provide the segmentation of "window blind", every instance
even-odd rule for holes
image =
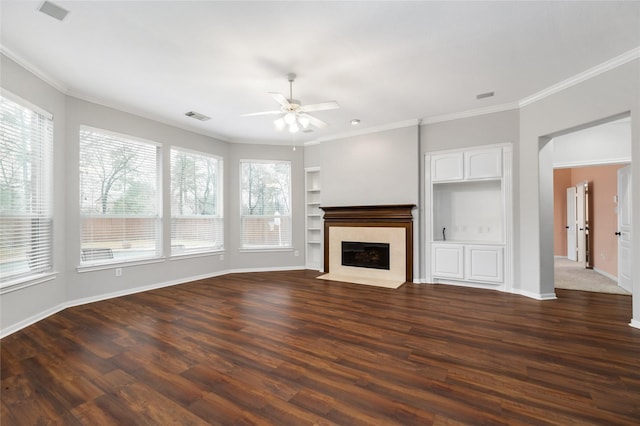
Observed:
[[[241,160],[240,164],[241,182],[241,247],[245,249],[255,249],[288,248],[292,246],[291,225],[291,167],[290,162],[279,161],[272,162]]]
[[[171,149],[171,251],[172,255],[206,252],[224,249],[223,233],[222,194],[222,160],[217,157],[178,149]]]
[[[157,257],[161,255],[160,232],[161,220],[158,188],[159,176],[159,148],[158,144],[83,126],[80,131],[80,161],[81,264],[97,264],[138,260]]]
[[[51,117],[23,106],[4,96],[0,97],[0,285],[21,278],[28,279],[36,275],[52,270],[52,234],[53,230],[52,201],[53,122]]]

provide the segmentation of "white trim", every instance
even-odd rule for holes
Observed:
[[[47,273],[39,274],[35,276],[24,277],[3,283],[0,287],[0,295],[8,293],[25,288],[47,282],[56,279],[57,275],[57,272],[49,272]]]
[[[20,330],[36,323],[67,308],[66,303],[61,303],[61,304],[36,314],[6,328],[0,329],[0,340]]]
[[[543,99],[554,94],[590,79],[632,61],[640,58],[640,47],[637,47],[622,54],[573,76],[567,79],[553,85],[534,94],[522,99],[518,102],[518,106],[521,108]]]
[[[613,275],[609,273],[594,267],[593,270],[594,271],[616,282],[617,284],[618,278],[619,277],[613,276]]]
[[[427,117],[423,118],[421,124],[431,124],[479,116],[494,113],[517,109],[519,108],[518,102],[512,102],[503,104],[485,107],[476,109],[435,116]]]
[[[105,263],[98,264],[78,265],[75,270],[80,273],[90,272],[118,268],[135,266],[158,263],[162,263],[166,261],[166,257],[156,257],[158,258],[136,260]]]
[[[220,271],[209,274],[205,274],[158,283],[114,292],[67,301],[65,308],[77,306],[124,296],[177,285],[214,277],[225,275],[225,271]]]
[[[38,106],[32,103],[4,88],[0,87],[0,94],[11,101],[16,103],[23,107],[43,116],[46,119],[53,121],[53,114]]]
[[[630,320],[629,326],[639,329],[640,329],[640,321],[633,319]]]
[[[242,248],[238,249],[239,254],[240,253],[253,253],[276,252],[290,252],[294,250],[294,246],[278,247],[268,247],[270,246],[263,248],[256,247],[250,248]]]
[[[628,164],[630,164],[632,160],[631,157],[624,157],[620,158],[607,159],[593,160],[588,160],[574,161],[553,163],[552,167],[555,169],[570,168],[600,165]]]
[[[80,131],[95,132],[105,136],[108,136],[120,139],[124,139],[118,142],[124,142],[131,141],[151,145],[161,148],[164,145],[160,142],[155,141],[128,134],[118,132],[96,127],[88,125],[81,124],[79,127]]]
[[[319,143],[363,135],[402,128],[420,125],[420,119],[412,119],[398,122],[365,128],[362,129],[319,138],[312,141],[306,142],[302,145],[305,146],[319,144]]]
[[[542,301],[551,300],[556,300],[557,298],[555,292],[551,293],[536,293],[521,289],[511,289],[510,293],[527,297]]]
[[[180,254],[176,254],[170,255],[169,260],[171,261],[184,260],[188,259],[205,257],[212,256],[223,255],[227,252],[223,249],[212,251],[207,251],[190,253]]]
[[[253,268],[246,268],[232,269],[225,272],[228,274],[244,273],[267,272],[287,271],[298,270],[304,270],[306,269],[304,265],[300,266],[289,266],[275,267]]]
[[[63,94],[67,94],[68,88],[59,81],[53,78],[46,73],[43,72],[38,68],[26,60],[4,46],[0,44],[0,53],[4,55],[24,68],[35,76],[51,86],[55,89],[63,93]]]

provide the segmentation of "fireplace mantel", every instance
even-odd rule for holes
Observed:
[[[416,207],[414,204],[396,204],[390,205],[346,206],[323,206],[319,207],[324,211],[324,272],[329,273],[329,246],[331,227],[400,227],[405,229],[406,255],[406,281],[413,282],[413,220],[412,209]]]

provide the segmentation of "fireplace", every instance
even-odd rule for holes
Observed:
[[[390,256],[389,249],[390,245],[386,243],[342,241],[342,248],[341,257],[343,266],[348,266],[368,268],[388,270],[391,268],[389,262]]]
[[[341,281],[395,288],[413,279],[413,221],[412,210],[416,205],[396,205],[335,207],[320,207],[324,212],[324,275],[318,278]]]

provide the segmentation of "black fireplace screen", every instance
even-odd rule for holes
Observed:
[[[354,242],[348,241],[342,241],[342,266],[349,266],[390,270],[390,254],[389,249],[390,245],[386,243]]]

